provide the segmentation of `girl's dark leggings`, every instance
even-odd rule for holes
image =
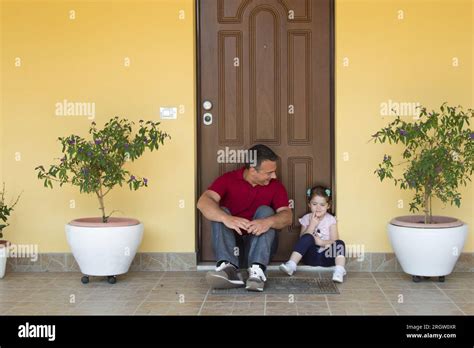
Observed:
[[[295,246],[294,251],[300,253],[303,257],[303,261],[306,265],[315,266],[330,267],[335,265],[335,258],[340,255],[345,256],[345,243],[341,240],[337,240],[327,249],[319,253],[320,247],[315,244],[314,236],[310,234],[303,234],[298,241]]]

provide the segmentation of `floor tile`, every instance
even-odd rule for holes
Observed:
[[[93,293],[94,289],[40,289],[24,299],[25,302],[46,302],[69,303],[79,303],[86,299]]]
[[[206,301],[203,305],[201,309],[199,314],[202,315],[231,315],[233,310],[234,302],[208,302]]]
[[[245,316],[264,315],[265,306],[265,302],[240,301],[236,302],[234,302],[233,307],[232,315]]]
[[[474,287],[474,274],[472,278],[467,278],[461,277],[463,278],[453,277],[447,276],[445,282],[437,282],[435,283],[437,287],[444,290],[445,289],[473,289]]]
[[[27,301],[18,303],[13,307],[5,314],[10,315],[69,315],[73,314],[73,311],[78,308],[79,304],[75,303],[62,303],[54,301],[55,302],[30,302]]]
[[[200,315],[311,315],[474,315],[474,274],[457,272],[447,276],[444,283],[440,283],[436,277],[424,279],[419,283],[414,283],[410,275],[400,272],[348,272],[342,284],[336,284],[341,294],[271,294],[252,292],[240,295],[230,294],[213,294],[205,279],[206,272],[184,271],[186,272],[131,272],[118,276],[116,284],[109,284],[106,277],[90,277],[89,284],[81,284],[81,272],[53,272],[49,273],[27,272],[10,272],[0,282],[0,315]],[[307,270],[295,272],[295,277],[316,278],[332,278],[332,272]],[[270,271],[269,276],[284,277],[280,271]]]
[[[443,289],[442,291],[455,303],[457,304],[462,303],[474,303],[474,289],[450,290],[452,289]]]
[[[326,294],[328,302],[349,301],[375,301],[381,302],[386,301],[386,298],[381,290],[377,289],[340,289],[340,294]]]
[[[5,302],[20,302],[30,297],[38,291],[37,289],[20,289],[13,291],[9,289],[1,289],[0,292],[0,301]]]
[[[338,289],[368,289],[379,290],[379,287],[376,280],[373,278],[353,278],[345,277],[343,283],[337,283],[336,285]]]
[[[146,301],[177,302],[177,303],[188,302],[204,301],[208,291],[208,289],[197,289],[189,288],[187,289],[182,289],[178,290],[170,289],[159,289],[151,291],[146,298]]]
[[[379,279],[403,279],[410,280],[412,279],[411,275],[401,272],[372,272],[373,277],[378,280]]]
[[[297,302],[296,305],[297,311],[297,315],[330,315],[329,307],[327,302]]]
[[[393,308],[388,301],[382,302],[360,301],[341,301],[337,302],[328,302],[331,314],[334,315],[397,315]]]
[[[17,302],[0,302],[0,315],[4,315],[12,308],[17,304],[19,303]]]
[[[430,290],[432,289],[422,290],[403,289],[401,290],[384,290],[385,295],[386,295],[388,300],[392,303],[430,303],[447,302],[451,302],[450,298],[444,294],[441,290]]]
[[[160,289],[187,289],[192,288],[205,289],[209,289],[209,286],[204,278],[198,277],[178,277],[176,278],[164,277],[158,281],[155,285],[153,289],[155,290]]]
[[[71,311],[71,314],[76,315],[133,315],[141,302],[137,301],[109,302],[84,301]]]
[[[222,302],[265,302],[265,293],[255,292],[248,292],[248,294],[236,295],[232,294],[226,295],[218,294],[214,294],[210,291],[206,299],[207,302],[215,302],[213,301]]]
[[[142,290],[113,288],[111,289],[94,289],[85,300],[89,301],[100,302],[104,301],[108,302],[117,301],[142,301],[146,299],[152,290]]]
[[[427,280],[429,281],[423,281],[419,283],[415,283],[410,279],[377,279],[376,282],[383,290],[394,290],[411,289],[415,290],[428,289],[435,290],[433,289],[438,289],[433,281]]]
[[[297,315],[297,307],[296,302],[292,303],[284,302],[268,302],[268,300],[265,304],[265,314],[268,315]]]
[[[426,302],[424,303],[402,303],[404,304],[396,303],[392,303],[396,311],[400,315],[463,315],[459,308],[453,303],[432,303]]]
[[[208,271],[165,271],[167,272],[162,272],[164,278],[190,278],[188,277],[197,278],[204,278],[207,272]]]
[[[466,315],[474,316],[474,303],[456,303],[457,307]]]
[[[202,307],[202,302],[187,302],[183,303],[169,302],[146,302],[141,303],[137,309],[134,315],[197,315]]]
[[[54,278],[33,278],[27,277],[23,278],[17,277],[7,277],[0,280],[0,290],[6,289],[10,290],[23,289],[41,289],[49,286],[55,282]]]

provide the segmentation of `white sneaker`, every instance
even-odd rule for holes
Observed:
[[[249,269],[249,277],[247,280],[246,285],[246,289],[250,291],[263,291],[264,285],[264,283],[267,279],[262,269],[257,265],[252,265]]]
[[[287,263],[283,263],[279,266],[279,270],[285,273],[291,277],[295,270],[291,266],[289,262],[285,262]]]
[[[347,274],[344,268],[342,266],[341,268],[337,267],[336,267],[335,271],[334,271],[332,279],[334,282],[343,283],[343,276]]]

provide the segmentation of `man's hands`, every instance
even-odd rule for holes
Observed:
[[[227,215],[223,220],[224,225],[231,229],[235,230],[239,235],[242,235],[242,231],[240,229],[248,230],[248,228],[250,221],[244,218],[234,216],[230,215]]]
[[[272,221],[268,219],[264,218],[265,219],[257,219],[249,222],[247,231],[251,234],[258,236],[266,232],[270,229],[272,225]]]
[[[264,233],[269,230],[272,226],[272,221],[266,218],[262,219],[258,219],[251,221],[244,218],[229,215],[224,218],[223,222],[225,226],[236,231],[239,235],[243,235],[241,229],[246,230],[249,234],[253,234],[258,236]]]

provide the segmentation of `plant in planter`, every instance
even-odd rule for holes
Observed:
[[[3,239],[3,231],[8,225],[8,219],[11,213],[18,202],[20,198],[21,193],[14,202],[9,205],[5,203],[5,196],[6,192],[5,188],[5,184],[3,182],[3,187],[0,193],[0,279],[4,277],[6,268],[6,264],[8,256],[8,252],[9,242]]]
[[[470,121],[474,116],[474,111],[469,109],[465,112],[461,106],[453,107],[443,103],[438,111],[428,112],[425,107],[421,107],[419,117],[415,122],[405,122],[398,117],[386,127],[372,135],[372,140],[376,142],[402,145],[401,162],[396,164],[390,155],[385,155],[377,170],[374,172],[381,180],[390,179],[402,189],[414,191],[414,196],[409,205],[410,212],[422,211],[423,215],[402,216],[392,219],[388,225],[389,238],[395,253],[404,272],[412,275],[415,282],[421,281],[421,277],[438,276],[440,281],[444,281],[446,275],[451,273],[462,250],[468,233],[468,225],[455,218],[432,215],[432,201],[435,197],[445,204],[449,202],[459,207],[461,202],[460,186],[466,186],[474,169],[474,134],[469,127]],[[402,175],[396,176],[395,169],[400,169]]]
[[[158,149],[170,135],[158,129],[159,122],[140,120],[138,131],[133,130],[134,122],[116,116],[105,124],[103,129],[96,129],[96,123],[92,122],[89,130],[90,140],[74,135],[58,138],[62,145],[63,157],[59,159],[59,163],[51,165],[47,171],[42,165],[35,168],[38,178],[44,181],[44,186],[52,188],[55,181],[61,186],[66,183],[79,187],[81,193],[94,194],[98,200],[101,217],[95,217],[75,219],[66,225],[66,235],[73,254],[83,274],[82,282],[87,283],[90,275],[99,276],[108,276],[109,283],[115,283],[115,276],[127,272],[141,242],[143,231],[143,224],[136,219],[111,217],[115,210],[107,214],[104,197],[117,185],[127,184],[132,191],[148,185],[148,180],[132,174],[124,168],[127,161],[135,161],[147,150],[153,151]]]

